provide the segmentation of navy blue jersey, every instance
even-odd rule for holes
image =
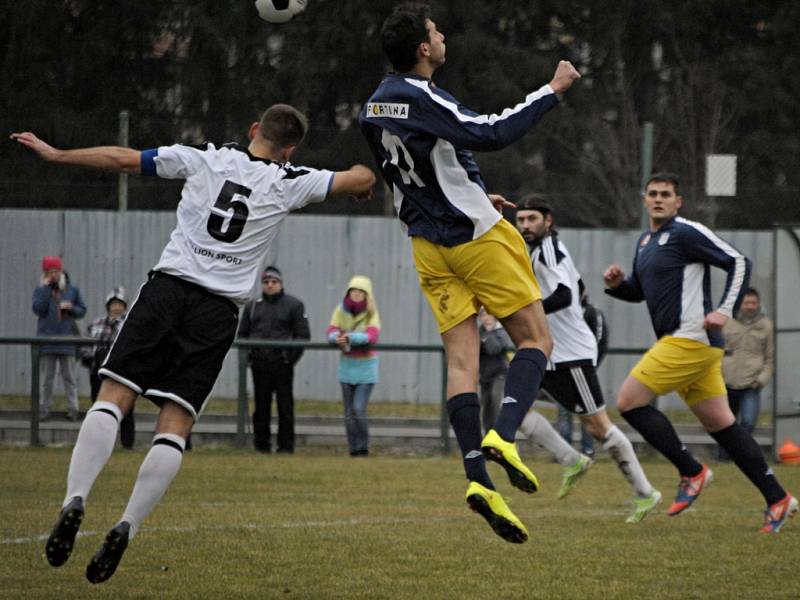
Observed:
[[[489,151],[504,148],[524,135],[559,100],[549,84],[528,95],[523,102],[496,115],[481,115],[464,107],[447,92],[437,87],[429,80],[413,74],[389,74],[363,107],[359,116],[359,124],[387,184],[392,188],[396,209],[410,236],[420,236],[438,245],[453,246],[479,238],[498,222],[501,217],[489,200],[477,165],[470,151]]]
[[[606,289],[608,295],[632,302],[646,301],[655,333],[658,338],[668,335],[696,340],[720,348],[724,347],[723,335],[719,330],[707,330],[703,327],[705,315],[714,311],[710,290],[710,266],[715,266],[728,272],[721,302],[716,310],[730,318],[737,311],[749,281],[751,266],[750,261],[731,245],[720,238],[704,225],[676,216],[655,232],[646,231],[639,239],[632,273],[615,289]]]

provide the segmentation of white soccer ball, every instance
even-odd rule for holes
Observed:
[[[307,0],[256,0],[255,4],[260,17],[267,22],[278,24],[287,22],[293,18],[293,16],[303,11],[307,5]]]

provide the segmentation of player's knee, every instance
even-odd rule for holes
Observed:
[[[548,329],[542,336],[542,338],[539,342],[541,351],[549,358],[553,350],[553,346],[554,346],[552,337]]]
[[[118,406],[122,414],[125,415],[129,413],[138,395],[135,391],[124,385],[112,379],[107,378],[102,381],[96,400],[101,401],[109,402]]]
[[[623,383],[619,391],[616,404],[619,411],[621,413],[649,404],[655,395],[651,391],[633,377],[629,376]]]
[[[620,413],[623,413],[629,410],[631,410],[637,406],[635,399],[623,385],[619,392],[617,399],[616,406]]]
[[[181,437],[184,439],[188,438],[194,423],[194,417],[186,408],[179,404],[170,400],[164,402],[161,408],[156,428],[156,433],[161,434],[173,434]]]

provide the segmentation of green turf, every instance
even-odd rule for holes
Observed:
[[[82,532],[70,562],[58,570],[48,566],[43,554],[44,539],[58,513],[70,452],[67,448],[0,448],[0,598],[284,598],[455,599],[534,598],[552,599],[675,598],[800,598],[797,558],[800,553],[800,518],[789,524],[781,535],[759,535],[762,505],[760,496],[731,465],[714,466],[717,478],[691,511],[670,519],[663,508],[639,525],[625,525],[629,489],[612,463],[601,459],[565,501],[555,500],[561,469],[550,462],[530,461],[544,488],[532,497],[511,489],[501,471],[491,466],[497,484],[532,533],[529,543],[509,545],[495,536],[481,518],[467,510],[463,497],[466,487],[458,458],[333,457],[321,449],[305,450],[291,457],[258,455],[246,450],[201,447],[187,454],[177,480],[129,548],[114,578],[96,587],[84,580],[84,567],[106,531],[121,514],[144,451],[116,452],[91,493]],[[644,468],[669,501],[677,481],[671,467],[661,461],[647,461]],[[779,476],[793,490],[800,488],[800,468],[776,467]]]

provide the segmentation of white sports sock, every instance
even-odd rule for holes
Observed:
[[[563,466],[568,466],[576,463],[580,457],[580,453],[567,443],[548,421],[539,413],[534,410],[530,410],[526,415],[519,429],[530,439],[546,450]]]
[[[158,434],[154,436],[152,446],[141,465],[134,488],[121,520],[130,523],[130,540],[134,537],[141,523],[150,513],[163,496],[176,475],[181,465],[183,452],[185,448],[185,440],[176,434]]]
[[[67,478],[67,491],[63,506],[67,504],[73,497],[78,496],[86,501],[95,480],[107,462],[113,450],[122,416],[120,408],[115,404],[104,401],[96,401],[88,411],[81,425],[76,443],[73,450]]]
[[[653,488],[643,471],[630,441],[617,426],[612,426],[607,432],[603,447],[617,464],[626,479],[631,485],[636,495],[643,498],[652,495]]]

